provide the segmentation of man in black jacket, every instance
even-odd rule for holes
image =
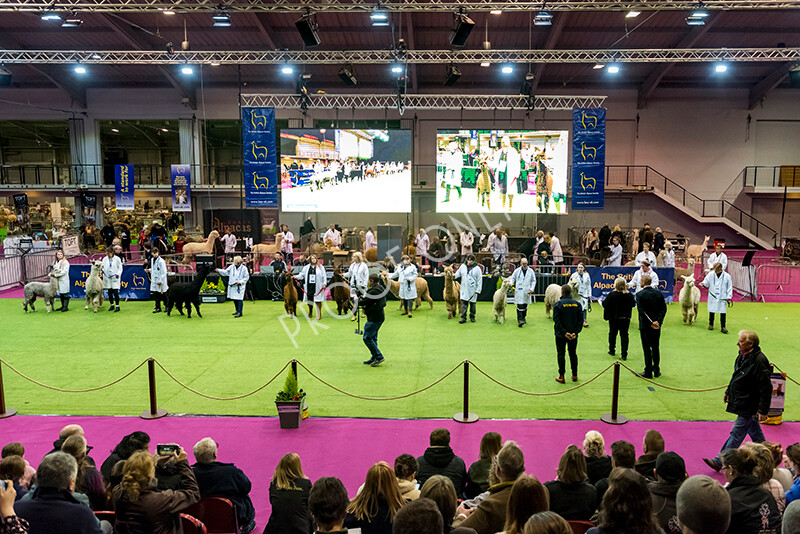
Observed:
[[[570,364],[573,382],[577,382],[578,357],[576,352],[578,336],[583,326],[583,313],[581,304],[571,298],[571,287],[567,283],[561,287],[562,298],[553,306],[554,329],[558,366],[558,376],[555,380],[560,384],[565,384],[565,349],[569,351]]]
[[[608,225],[606,222],[600,230],[598,236],[599,242],[599,246],[601,250],[606,247],[610,246],[611,234],[611,230]]]
[[[733,375],[724,394],[724,401],[727,405],[726,411],[738,415],[729,436],[720,451],[738,448],[748,433],[755,444],[766,441],[759,422],[766,420],[769,411],[772,391],[771,368],[768,360],[759,347],[759,339],[757,333],[750,331],[740,331],[738,339],[739,352],[735,362]],[[719,454],[712,459],[704,458],[704,462],[716,471],[720,471],[722,464]]]
[[[636,295],[637,307],[639,315],[639,329],[644,355],[645,367],[644,372],[639,375],[649,379],[660,377],[660,351],[659,347],[661,327],[667,310],[665,300],[660,291],[654,288],[650,287],[651,277],[646,274],[641,277],[640,283],[642,288]]]
[[[416,478],[421,488],[427,479],[434,475],[443,475],[452,481],[458,496],[462,495],[468,478],[466,467],[463,459],[455,455],[450,445],[450,434],[448,430],[443,428],[437,428],[431,432],[429,441],[430,445],[422,456],[417,458],[419,468]]]
[[[370,366],[375,367],[381,364],[385,359],[377,345],[377,340],[378,332],[382,325],[385,319],[384,308],[386,304],[386,289],[381,283],[380,276],[376,273],[369,275],[369,287],[365,296],[360,299],[360,303],[364,310],[367,320],[364,326],[363,333],[363,342],[371,352],[371,358],[363,363]]]

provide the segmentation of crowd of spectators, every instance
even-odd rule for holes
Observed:
[[[750,443],[720,453],[726,485],[704,475],[688,476],[683,457],[667,449],[663,436],[656,430],[647,430],[637,459],[635,444],[622,440],[611,443],[609,456],[601,433],[588,431],[581,446],[567,445],[553,474],[528,472],[520,445],[489,431],[480,442],[479,459],[469,466],[451,448],[449,431],[440,427],[430,434],[430,445],[419,458],[403,453],[391,465],[381,460],[368,468],[364,483],[351,498],[338,477],[322,477],[313,482],[304,473],[299,454],[285,454],[276,465],[268,488],[271,513],[263,534],[341,533],[358,529],[364,534],[570,534],[576,522],[584,522],[590,534],[795,534],[800,532],[800,442],[783,449],[779,443]],[[124,437],[98,470],[81,427],[72,425],[63,428],[51,451],[34,468],[24,459],[25,447],[16,441],[3,446],[0,472],[0,533],[65,534],[181,534],[181,513],[207,497],[221,497],[232,501],[241,534],[255,530],[255,512],[249,478],[236,465],[218,461],[218,444],[211,438],[203,438],[192,447],[196,464],[190,465],[185,450],[179,445],[158,446],[152,455],[149,435],[138,431]],[[99,520],[98,511],[114,511],[113,523]]]

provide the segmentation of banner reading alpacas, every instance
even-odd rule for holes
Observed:
[[[171,172],[172,211],[186,212],[191,211],[191,169],[189,165],[171,165]]]
[[[242,107],[244,179],[245,199],[245,207],[278,207],[278,193],[276,139],[275,116],[274,108]]]
[[[571,205],[573,210],[598,210],[604,208],[605,158],[606,136],[606,110],[602,108],[575,108],[573,112],[572,169],[572,198]]]
[[[590,276],[592,285],[592,299],[603,300],[610,292],[614,290],[614,283],[617,277],[621,277],[630,282],[639,267],[587,267],[586,270]],[[659,279],[659,289],[667,302],[673,302],[674,284],[674,268],[659,267],[653,269]]]
[[[148,276],[141,265],[123,265],[123,270],[120,282],[120,288],[119,295],[121,299],[140,300],[149,300],[150,296],[149,286],[150,284]],[[70,265],[69,278],[70,276],[70,298],[82,299],[85,298],[85,283],[90,274],[91,266],[87,264],[82,265]],[[104,292],[104,298],[107,298],[107,292]]]

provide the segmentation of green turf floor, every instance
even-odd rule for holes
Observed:
[[[282,302],[245,302],[245,318],[232,319],[233,304],[204,304],[202,318],[151,314],[151,302],[123,302],[121,313],[84,311],[80,302],[73,300],[70,313],[45,313],[41,302],[36,313],[23,314],[19,299],[0,300],[1,357],[20,371],[41,382],[62,388],[81,389],[102,385],[116,379],[148,357],[155,357],[180,380],[203,393],[215,396],[233,396],[252,391],[273,376],[289,359],[297,358],[321,378],[348,392],[366,397],[403,395],[432,383],[467,358],[499,381],[524,391],[555,392],[569,388],[555,383],[556,367],[552,322],[545,317],[543,303],[531,306],[528,325],[520,329],[513,318],[503,326],[492,322],[490,303],[478,303],[478,323],[461,325],[447,318],[443,302],[436,302],[433,310],[420,308],[411,319],[399,315],[398,302],[390,302],[378,342],[387,362],[375,369],[361,364],[369,356],[351,322],[326,316],[316,332],[301,318],[295,347],[278,317],[283,313]],[[764,353],[791,375],[800,377],[796,331],[800,314],[799,304],[737,303],[729,312],[728,336],[706,330],[705,304],[701,304],[700,321],[694,327],[682,326],[679,304],[670,304],[662,336],[662,384],[691,390],[727,384],[736,353],[736,331],[749,328],[760,334]],[[484,418],[593,419],[610,410],[612,372],[581,389],[553,397],[529,397],[501,388],[473,370],[470,374],[471,410]],[[134,415],[148,407],[147,374],[144,368],[112,387],[91,393],[59,393],[28,383],[4,367],[3,372],[7,404],[26,414],[69,414]],[[461,409],[463,372],[459,371],[426,392],[402,400],[366,401],[347,397],[321,384],[301,370],[300,385],[307,393],[312,415],[391,418],[448,417]],[[650,388],[622,369],[620,412],[630,418],[660,420],[726,420],[721,392],[685,393]],[[243,415],[275,415],[274,394],[283,385],[283,377],[253,396],[233,401],[210,401],[181,388],[158,369],[157,376],[159,405],[172,413]],[[616,359],[606,354],[607,327],[597,304],[578,343],[581,382],[588,380]],[[629,365],[639,372],[643,367],[642,352],[634,319]],[[800,419],[798,389],[788,384],[786,418]],[[285,327],[291,332],[297,327],[289,321]]]

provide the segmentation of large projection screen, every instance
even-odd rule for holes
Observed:
[[[566,214],[568,146],[568,131],[548,130],[522,131],[508,130],[438,130],[437,135],[436,191],[436,211],[440,213],[535,213]]]
[[[280,134],[281,174],[281,210],[288,212],[375,212],[408,213],[411,208],[411,155],[412,139],[410,130],[310,129],[283,129]]]

